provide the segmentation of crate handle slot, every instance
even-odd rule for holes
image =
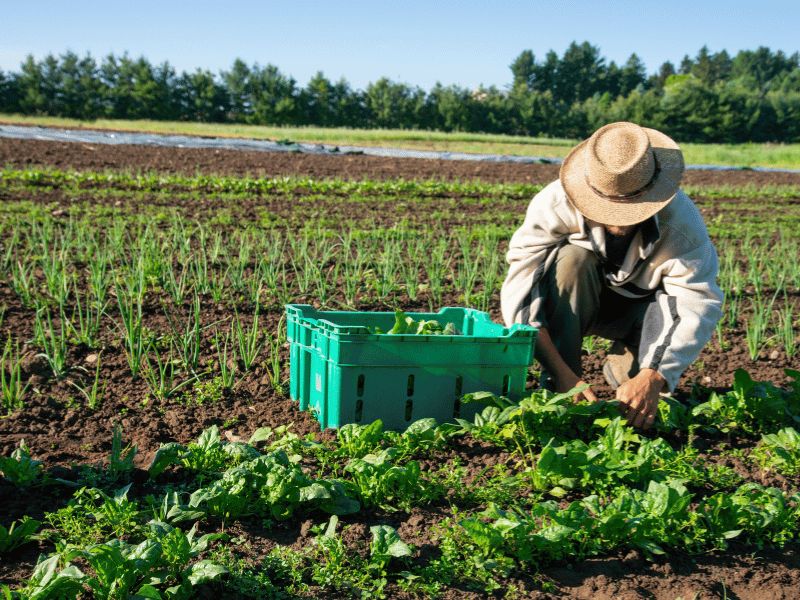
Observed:
[[[415,375],[411,374],[408,376],[407,385],[407,396],[409,396],[410,397],[414,395],[414,376]]]
[[[406,422],[411,421],[412,416],[413,404],[413,400],[410,398],[408,398],[406,403],[405,412],[405,420]]]
[[[510,377],[507,373],[503,378],[502,393],[503,396],[507,396],[509,394],[510,388]]]
[[[462,396],[463,382],[463,375],[457,375],[455,382],[455,397],[453,405],[453,418],[460,418],[460,405],[461,407],[460,398]]]
[[[357,383],[357,396],[358,398],[362,398],[364,394],[364,388],[365,376],[363,373],[358,376]]]
[[[362,419],[363,404],[363,400],[359,398],[356,402],[354,418],[355,422],[360,422]]]

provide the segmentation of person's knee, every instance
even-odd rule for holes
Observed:
[[[598,260],[592,251],[570,244],[566,244],[559,249],[554,266],[555,272],[555,280],[560,290],[588,284],[594,286],[599,284],[597,270]]]

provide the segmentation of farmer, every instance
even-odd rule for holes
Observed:
[[[683,370],[694,361],[711,336],[722,313],[723,294],[717,284],[718,258],[698,209],[679,187],[685,167],[682,154],[676,143],[661,132],[620,121],[604,126],[570,152],[560,168],[559,178],[531,199],[523,225],[513,235],[507,257],[510,267],[501,292],[502,315],[507,324],[526,323],[539,329],[535,355],[542,367],[540,387],[562,393],[585,383],[581,379],[582,337],[593,334],[614,341],[602,372],[613,389],[629,425],[646,429],[655,421],[661,392],[673,391]],[[597,401],[590,387],[575,398]]]

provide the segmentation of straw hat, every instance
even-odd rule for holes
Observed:
[[[585,217],[602,224],[622,226],[631,225],[644,221],[669,203],[678,191],[685,167],[682,153],[674,141],[658,131],[627,122],[618,122],[604,126],[570,152],[562,164],[559,176],[568,198]]]

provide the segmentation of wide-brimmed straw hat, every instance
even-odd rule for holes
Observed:
[[[673,199],[679,188],[685,166],[682,152],[672,139],[658,131],[627,122],[617,122],[602,127],[570,152],[562,164],[559,176],[568,198],[585,217],[601,224],[623,226],[640,223],[656,213]]]

